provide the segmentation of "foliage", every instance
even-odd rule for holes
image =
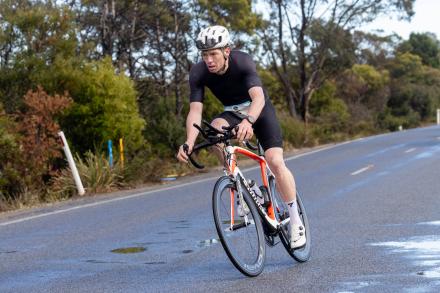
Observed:
[[[171,100],[166,97],[159,97],[150,99],[146,97],[143,97],[144,103],[144,108],[141,109],[145,113],[149,113],[145,117],[148,126],[144,134],[148,142],[152,143],[154,147],[152,150],[153,154],[162,157],[167,157],[174,156],[177,149],[185,140],[185,118],[176,116],[172,111],[174,105]]]
[[[47,175],[51,176],[53,160],[62,156],[60,147],[58,133],[61,129],[55,120],[57,115],[70,106],[72,102],[71,98],[66,94],[63,96],[58,95],[50,96],[39,86],[36,92],[29,91],[24,98],[24,103],[27,109],[19,115],[20,126],[18,130],[21,135],[21,147],[27,159],[28,169],[35,175],[32,177],[41,177]]]
[[[348,132],[354,134],[361,132],[368,134],[373,133],[377,118],[377,114],[382,112],[385,108],[389,99],[390,89],[389,85],[390,81],[389,73],[386,69],[379,70],[367,64],[354,64],[352,68],[346,70],[341,73],[336,81],[337,89],[337,95],[343,99],[347,106],[351,117],[348,129]]]
[[[388,114],[397,117],[406,117],[405,126],[412,127],[417,126],[423,120],[429,119],[434,116],[435,106],[439,104],[440,98],[439,89],[440,91],[440,71],[436,69],[428,67],[422,64],[420,57],[409,53],[397,54],[395,59],[390,63],[389,68],[392,77],[390,97],[387,105],[389,108]]]
[[[77,155],[75,159],[75,163],[77,167],[80,178],[87,193],[92,194],[111,191],[124,186],[123,178],[123,173],[124,169],[118,160],[116,160],[111,168],[109,162],[102,153],[97,153],[95,154],[89,151],[85,155],[84,160],[81,156]],[[70,168],[65,168],[52,180],[51,189],[49,193],[49,197],[56,198],[65,198],[72,197],[77,192],[75,183]]]
[[[251,50],[258,63],[259,75],[277,111],[286,147],[300,147],[388,130],[411,127],[434,120],[434,110],[440,106],[439,42],[433,35],[413,33],[407,41],[393,36],[381,36],[356,30],[383,13],[404,18],[411,18],[414,0],[377,1],[293,1],[289,0],[259,1],[268,10],[262,16],[256,13],[254,0],[187,0],[105,1],[5,0],[0,2],[0,103],[5,108],[0,110],[0,208],[29,202],[69,197],[76,193],[69,171],[61,158],[55,138],[59,122],[66,134],[72,149],[78,153],[76,159],[89,194],[159,179],[165,175],[195,172],[186,165],[178,163],[175,158],[176,149],[185,139],[185,115],[188,111],[188,73],[192,65],[200,59],[194,47],[194,39],[201,27],[210,24],[223,24],[229,27],[236,48]],[[110,169],[102,152],[108,139],[116,141],[124,137],[126,153],[125,165]],[[206,89],[203,118],[209,121],[222,110],[223,105]],[[210,166],[218,165],[217,159],[206,151],[199,154],[199,160]],[[69,102],[56,102],[57,96],[73,99],[70,109],[62,110]],[[34,98],[23,98],[28,90]]]
[[[1,116],[0,123],[0,150],[2,154],[0,169],[0,184],[2,197],[10,201],[14,201],[26,194],[28,190],[34,193],[34,197],[38,197],[38,193],[45,189],[45,185],[53,174],[56,166],[56,159],[61,157],[60,147],[57,134],[60,129],[55,117],[58,115],[71,104],[71,100],[67,95],[63,96],[56,95],[50,97],[40,86],[35,92],[29,91],[23,100],[26,107],[16,118],[17,122],[12,126],[4,112]],[[12,134],[12,130],[17,132],[19,135]]]
[[[305,133],[304,124],[300,121],[292,117],[286,112],[278,112],[277,117],[280,123],[281,128],[284,142],[286,148],[294,147],[299,148],[304,144],[305,138]]]
[[[2,104],[0,102],[0,211],[6,208],[6,203],[12,199],[18,197],[22,191],[24,184],[23,179],[15,167],[15,166],[21,159],[21,153],[19,147],[19,138],[15,132],[16,125],[4,112]]]
[[[348,124],[350,117],[347,106],[343,100],[336,97],[336,86],[334,83],[326,82],[322,88],[315,93],[315,96],[310,105],[310,112],[314,117],[313,121],[320,126],[314,129],[314,135],[319,137],[323,143],[334,140],[333,135],[336,133],[346,132],[347,130]]]
[[[63,120],[62,125],[66,133],[66,137],[70,138],[73,143],[74,149],[81,153],[91,150],[96,146],[99,148],[104,146],[104,142],[110,139],[114,141],[124,138],[128,153],[133,153],[143,146],[142,130],[146,122],[139,115],[136,100],[136,92],[132,81],[122,74],[116,74],[109,58],[104,60],[86,64],[81,69],[74,69],[70,72],[64,72],[67,87],[75,102]]]
[[[19,1],[5,0],[0,5],[0,27],[3,27],[0,31],[0,101],[3,101],[5,108],[8,113],[14,112],[23,105],[22,98],[29,89],[36,89],[39,84],[51,94],[54,93],[48,85],[51,81],[50,73],[54,73],[53,63],[57,58],[66,60],[77,57],[78,47],[73,16],[66,6],[57,6],[54,1],[47,0],[25,1]],[[62,94],[64,88],[57,92]]]
[[[428,33],[411,33],[409,39],[401,43],[397,49],[398,52],[403,53],[407,52],[420,57],[424,65],[427,65],[436,68],[440,68],[440,43],[434,34]]]
[[[242,31],[250,33],[260,24],[260,17],[252,11],[252,1],[248,0],[221,0],[217,1],[197,0],[200,11],[204,11],[208,12],[199,16],[203,18],[211,24],[216,24],[230,27],[235,31]]]

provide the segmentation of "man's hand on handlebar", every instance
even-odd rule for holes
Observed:
[[[251,139],[254,133],[253,132],[252,124],[246,119],[244,119],[239,125],[238,123],[237,139],[241,142],[243,143],[243,141]]]
[[[225,143],[229,146],[229,141],[235,137],[236,137],[242,142],[246,141],[252,137],[253,133],[252,124],[247,121],[248,120],[243,120],[240,124],[233,126],[223,126],[221,130],[216,129],[207,122],[203,120],[203,123],[206,129],[202,129],[199,125],[193,124],[200,132],[205,140],[195,146],[193,141],[193,143],[186,142],[181,146],[179,148],[176,158],[180,161],[186,163],[189,161],[197,168],[202,169],[205,167],[193,159],[190,155],[198,150],[221,143]],[[246,147],[248,144],[246,142]]]
[[[177,157],[178,160],[185,163],[188,163],[188,158],[189,160],[188,154],[191,154],[194,146],[194,143],[185,142],[185,144],[181,145],[179,148],[179,150],[176,157]],[[187,146],[187,150],[186,148],[185,146]]]

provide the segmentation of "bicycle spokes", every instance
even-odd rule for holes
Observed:
[[[264,259],[264,253],[265,249],[264,242],[264,234],[258,212],[252,204],[250,195],[240,196],[237,190],[231,191],[234,184],[229,177],[223,177],[219,184],[217,182],[213,198],[214,216],[219,237],[225,250],[233,263],[238,269],[247,275],[254,276],[261,272]],[[238,201],[242,207],[241,214],[237,206],[237,195],[239,195]],[[245,209],[244,205],[248,206]]]

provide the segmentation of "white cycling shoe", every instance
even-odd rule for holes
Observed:
[[[303,225],[293,224],[291,226],[291,241],[290,243],[291,249],[296,249],[304,246],[306,243],[305,229]]]

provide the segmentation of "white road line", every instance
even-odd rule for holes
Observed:
[[[23,222],[52,215],[63,213],[84,208],[86,208],[123,200],[128,199],[144,196],[149,194],[171,190],[176,189],[190,185],[204,182],[218,178],[218,175],[211,177],[189,182],[150,191],[137,193],[130,195],[92,203],[90,203],[73,207],[40,214],[23,218],[0,223],[0,227]],[[285,161],[289,161],[298,158],[309,155],[319,152],[337,147],[345,144],[350,143],[350,141],[322,148],[312,151],[296,155],[285,159]],[[257,166],[242,170],[245,172],[261,168]]]
[[[416,151],[416,148],[413,148],[406,150],[405,153],[409,153],[414,151],[415,149]]]
[[[177,186],[173,186],[164,188],[163,189],[153,190],[145,192],[137,193],[130,195],[101,201],[82,205],[64,209],[54,211],[40,214],[6,222],[0,223],[0,226],[6,226],[11,224],[18,223],[30,220],[56,214],[63,213],[78,209],[96,206],[103,204],[114,202],[127,199],[134,198],[146,195],[157,192],[165,191],[174,189],[179,187],[183,187],[191,184],[198,183],[210,180],[214,178],[214,177],[210,178],[206,178],[192,182],[184,183]]]
[[[371,164],[367,166],[356,171],[351,173],[352,176],[354,176],[366,171],[374,167],[375,166]]]

